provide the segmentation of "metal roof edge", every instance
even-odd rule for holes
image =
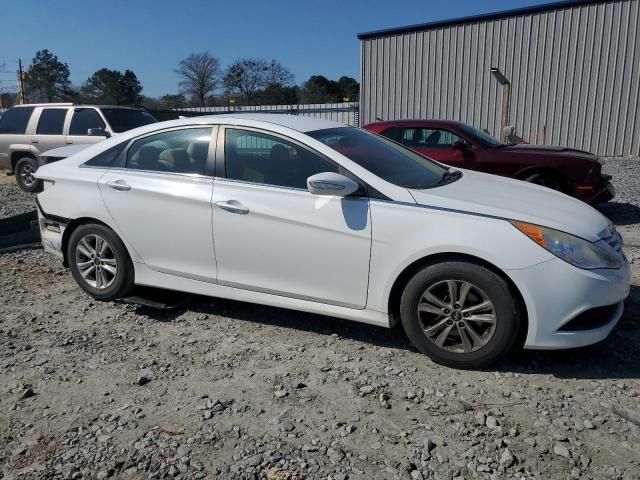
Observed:
[[[359,40],[374,38],[389,35],[405,33],[462,24],[480,21],[485,21],[520,15],[543,12],[566,8],[591,4],[605,3],[624,0],[565,0],[555,2],[536,5],[501,11],[443,20],[392,28],[359,33],[357,36]]]

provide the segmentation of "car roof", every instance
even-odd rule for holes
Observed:
[[[440,126],[457,126],[462,125],[462,122],[452,120],[440,119],[399,119],[395,120],[389,120],[369,123],[363,127],[378,126],[415,126],[419,125]]]
[[[28,104],[24,104],[14,105],[13,109],[14,108],[39,107],[63,107],[86,108],[99,108],[101,109],[106,108],[112,109],[141,110],[144,108],[140,107],[122,106],[114,105],[109,105],[87,104],[60,103],[30,103]]]

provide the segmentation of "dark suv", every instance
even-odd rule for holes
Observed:
[[[560,191],[593,205],[605,202],[613,198],[616,193],[610,182],[611,177],[601,173],[602,163],[598,157],[590,153],[570,148],[524,144],[505,144],[483,132],[463,123],[453,121],[435,120],[396,120],[369,124],[362,127],[396,141],[427,157],[451,166],[514,178],[530,182]]]
[[[82,144],[95,143],[116,134],[158,121],[144,109],[115,106],[76,105],[69,103],[50,104],[33,104],[17,106],[5,112],[0,119],[0,168],[15,172],[17,184],[24,190],[31,192],[40,191],[41,183],[32,176],[38,166],[38,157],[45,151],[71,144]]]

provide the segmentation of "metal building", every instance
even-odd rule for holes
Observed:
[[[514,126],[517,135],[532,142],[579,148],[604,156],[640,156],[640,22],[640,0],[574,0],[496,13],[359,34],[361,42],[361,76],[360,123],[364,124],[378,119],[435,118],[459,120],[485,130],[499,138],[505,125]]]

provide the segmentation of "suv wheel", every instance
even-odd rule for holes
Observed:
[[[72,273],[77,284],[97,300],[112,300],[125,295],[133,288],[134,276],[133,265],[123,243],[111,229],[99,224],[82,225],[72,232],[67,249],[67,256]]]
[[[518,336],[520,325],[520,311],[518,303],[506,282],[501,277],[485,267],[472,263],[454,261],[429,265],[418,272],[408,283],[402,295],[400,308],[403,327],[413,344],[437,363],[456,368],[482,368],[496,361],[510,350]]]
[[[30,157],[23,157],[16,162],[15,172],[16,182],[21,189],[28,192],[35,193],[42,191],[42,181],[35,178],[34,175],[38,167],[36,160]]]

